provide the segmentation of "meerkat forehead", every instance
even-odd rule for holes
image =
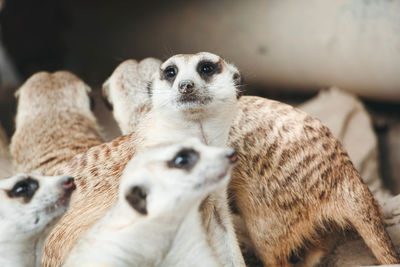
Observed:
[[[218,63],[219,61],[223,61],[223,60],[220,56],[207,52],[199,52],[201,53],[193,54],[178,54],[173,56],[168,59],[163,63],[162,62],[161,68],[165,68],[167,65],[174,64],[180,64],[184,65],[195,64],[197,63],[205,60],[210,61],[214,63]]]

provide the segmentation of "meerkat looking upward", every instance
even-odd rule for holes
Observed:
[[[301,248],[307,243],[312,244],[305,260],[310,266],[314,264],[307,259],[315,258],[315,264],[321,258],[314,256],[326,254],[325,237],[330,231],[328,225],[341,228],[353,227],[359,232],[380,263],[399,263],[399,258],[395,251],[392,243],[384,228],[378,204],[362,181],[341,144],[320,121],[302,111],[280,102],[252,96],[242,96],[238,102],[238,109],[229,135],[228,144],[238,152],[239,161],[233,172],[232,179],[228,187],[232,208],[244,219],[245,231],[250,239],[252,247],[259,258],[268,266],[287,266],[289,262],[289,255]],[[112,105],[126,110],[129,103],[125,98],[123,102],[108,98]],[[122,90],[115,85],[106,89],[112,94],[114,90]],[[137,128],[123,130],[127,132],[138,132]],[[155,96],[153,92],[148,94],[149,102]],[[115,119],[129,121],[129,116]],[[136,91],[140,92],[141,83],[136,85]],[[131,72],[129,75],[141,76],[138,73]],[[113,116],[121,116],[122,112]],[[139,117],[146,117],[143,113]],[[108,81],[113,79],[113,74]]]
[[[177,144],[159,146],[137,154],[127,165],[122,175],[118,201],[111,209],[79,242],[72,252],[65,266],[78,266],[95,265],[151,267],[159,266],[168,267],[183,266],[216,267],[221,266],[208,243],[199,208],[202,201],[215,189],[228,183],[232,166],[236,159],[233,149],[228,149],[205,146],[195,139],[191,139]]]
[[[35,266],[39,267],[45,238],[58,220],[68,208],[71,194],[75,189],[74,178],[65,175],[56,177],[43,176],[36,174],[18,174],[12,177],[0,180],[0,266],[5,267],[22,267]]]

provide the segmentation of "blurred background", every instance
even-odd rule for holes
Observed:
[[[298,105],[317,95],[319,90],[335,86],[358,97],[366,108],[376,140],[374,145],[379,163],[379,172],[387,188],[394,193],[400,193],[400,0],[255,0],[251,1],[225,0],[214,1],[210,0],[195,1],[175,0],[165,1],[41,0],[0,0],[1,9],[0,14],[0,121],[6,136],[12,136],[15,107],[14,92],[22,82],[35,72],[44,70],[49,71],[64,69],[75,73],[93,88],[95,95],[99,96],[101,85],[121,61],[131,58],[157,57],[163,60],[174,54],[208,51],[221,55],[241,69],[246,94],[258,95]],[[106,140],[118,136],[119,132],[110,112],[105,112],[102,101],[97,101],[96,115],[105,130]],[[338,110],[342,109],[340,102],[334,107]],[[332,109],[330,115],[334,117],[336,110]]]

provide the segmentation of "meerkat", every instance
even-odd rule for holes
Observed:
[[[289,266],[289,256],[307,244],[312,244],[303,264],[311,266],[318,263],[329,247],[327,238],[323,238],[329,231],[329,224],[342,229],[352,227],[357,230],[380,263],[388,264],[399,262],[399,258],[388,235],[384,229],[379,206],[355,169],[348,155],[340,143],[320,121],[302,111],[280,102],[252,96],[244,96],[239,99],[237,112],[229,134],[228,145],[236,149],[239,155],[239,162],[235,168],[232,179],[228,187],[232,208],[245,221],[238,224],[247,226],[244,231],[248,236],[254,251],[266,266]],[[127,109],[128,99],[118,102],[114,99],[107,98],[114,107],[118,106],[122,110]],[[138,133],[138,128],[130,128],[123,131]],[[121,87],[109,86],[109,94]],[[136,84],[136,91],[141,92],[140,88],[143,82]],[[148,97],[150,102],[156,92],[152,92]],[[130,75],[141,77],[138,73],[131,72]],[[115,119],[128,121],[129,117]],[[123,116],[121,112],[113,116]],[[131,118],[139,118],[138,114]],[[141,114],[142,119],[146,116]]]
[[[108,108],[112,110],[123,135],[131,133],[131,129],[136,129],[138,122],[142,121],[141,115],[146,115],[151,108],[151,102],[148,96],[148,84],[155,70],[159,68],[161,61],[153,58],[147,58],[139,62],[135,60],[126,60],[117,67],[110,78],[103,84],[102,91],[105,102]],[[123,105],[117,105],[113,107],[112,102],[120,103],[126,101]],[[133,73],[138,75],[130,75]],[[109,88],[113,88],[113,90],[109,90]]]
[[[243,218],[247,233],[256,254],[267,265],[288,265],[288,256],[306,244],[315,244],[315,253],[319,253],[318,247],[325,234],[322,230],[327,227],[326,221],[342,226],[354,226],[382,264],[397,262],[398,258],[383,225],[378,206],[352,165],[348,156],[341,145],[319,121],[303,112],[288,105],[267,99],[243,95],[239,100],[237,111],[228,139],[228,145],[239,151],[237,164],[228,187],[232,210]],[[77,189],[70,208],[53,230],[47,240],[43,257],[43,266],[59,266],[63,263],[80,236],[104,215],[117,198],[119,180],[122,170],[135,153],[138,140],[136,133],[123,136],[107,143],[95,146],[75,156],[65,164],[57,164],[56,172],[69,173],[76,177]],[[45,135],[50,141],[54,136]],[[120,104],[114,101],[113,106]],[[144,109],[137,112],[146,112]]]
[[[137,137],[143,139],[136,144],[136,151],[142,151],[149,147],[163,143],[174,142],[191,137],[195,137],[201,140],[204,144],[225,147],[231,125],[236,112],[237,96],[236,80],[241,76],[236,68],[215,54],[203,52],[195,55],[175,55],[162,63],[160,71],[154,74],[148,91],[152,95],[151,100],[152,108],[138,125]],[[244,262],[234,230],[227,199],[226,188],[220,188],[208,197],[201,206],[202,214],[209,241],[216,253],[223,266],[245,266]]]
[[[112,266],[162,266],[166,267],[183,266],[221,266],[208,242],[199,210],[201,203],[212,191],[228,183],[232,166],[236,160],[236,156],[233,150],[229,149],[206,146],[195,139],[189,139],[182,143],[158,146],[137,154],[132,159],[127,165],[121,178],[118,201],[110,210],[88,233],[83,236],[73,250],[65,266],[107,265]]]
[[[67,176],[49,177],[36,174],[21,174],[8,178],[0,180],[0,266],[7,267],[20,266],[18,267],[39,266],[45,238],[55,224],[68,208],[70,196],[75,188],[73,177]]]
[[[45,174],[53,174],[60,164],[69,160],[76,154],[86,151],[90,147],[101,143],[101,134],[95,118],[91,111],[91,102],[88,94],[91,89],[81,80],[72,73],[65,71],[58,71],[54,73],[40,72],[33,75],[19,88],[15,94],[18,99],[17,113],[15,121],[15,132],[12,138],[10,147],[13,158],[14,172],[28,172],[37,170]]]

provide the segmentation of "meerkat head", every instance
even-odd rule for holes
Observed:
[[[135,128],[135,124],[139,121],[139,117],[147,113],[151,108],[151,101],[148,89],[149,82],[150,82],[153,75],[159,68],[161,61],[154,58],[146,58],[138,62],[135,60],[127,60],[123,62],[117,67],[109,78],[103,83],[102,90],[103,98],[107,107],[113,111],[114,118],[116,119],[123,133],[126,134],[130,132]]]
[[[152,103],[154,108],[160,108],[166,111],[188,111],[207,110],[236,103],[237,95],[237,88],[240,78],[240,74],[236,67],[228,63],[215,54],[204,52],[192,55],[186,55],[182,54],[171,57],[162,64],[159,72],[154,75],[151,89]]]
[[[68,208],[70,197],[75,187],[74,181],[73,177],[65,176],[48,177],[34,174],[19,174],[0,181],[0,238],[4,239],[8,237],[13,240],[26,240],[42,234],[50,229],[65,212]]]
[[[17,123],[25,118],[40,115],[43,111],[47,114],[63,112],[67,111],[80,113],[91,116],[91,109],[94,103],[88,94],[91,92],[91,88],[75,75],[67,71],[58,71],[54,73],[40,72],[33,75],[16,91],[15,95],[18,99],[17,116],[16,121]]]
[[[185,142],[166,146],[158,146],[136,155],[128,164],[123,173],[120,189],[120,202],[124,203],[123,205],[130,206],[132,211],[139,215],[150,217],[156,217],[162,214],[166,214],[181,210],[193,204],[197,200],[201,200],[214,190],[228,183],[233,164],[236,160],[236,155],[232,149],[206,146],[196,139],[190,139]]]

